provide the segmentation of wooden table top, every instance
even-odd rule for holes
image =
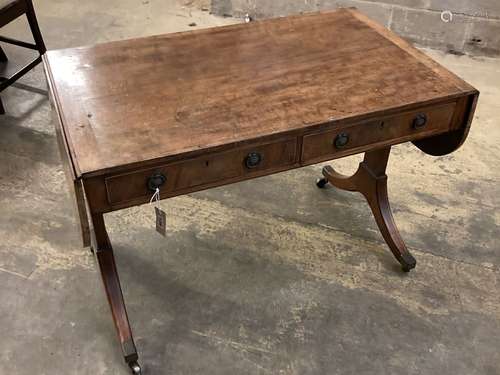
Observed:
[[[49,82],[77,177],[111,172],[119,167],[140,165],[151,160],[185,157],[210,150],[229,149],[250,141],[261,140],[278,135],[311,130],[373,115],[440,102],[475,89],[389,31],[352,9],[343,9],[333,12],[308,14],[208,29],[114,42],[88,47],[49,51],[44,58]]]

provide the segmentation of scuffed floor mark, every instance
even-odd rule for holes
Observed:
[[[0,267],[0,272],[4,272],[12,275],[20,277],[24,279],[28,279],[29,277],[29,275],[25,275],[11,270]]]
[[[220,230],[227,227],[238,220],[234,215],[237,213],[227,209],[222,204],[220,207],[223,211],[216,213],[213,212],[213,208],[205,203],[205,201],[194,199],[189,196],[181,196],[161,202],[161,207],[167,214],[167,235],[171,236],[180,231],[185,231],[196,228],[195,234],[199,237],[207,236],[212,237]],[[138,226],[147,229],[154,228],[155,223],[154,206],[150,205],[146,205],[139,207],[135,207],[110,214],[120,219],[119,220],[123,225]],[[198,226],[198,223],[203,223],[203,225]]]
[[[291,307],[289,317],[288,319],[281,319],[278,324],[277,332],[279,336],[285,336],[286,334],[291,332],[292,335],[296,341],[303,344],[307,342],[307,335],[313,335],[313,332],[311,332],[306,329],[305,322],[309,315],[319,307],[318,303],[314,301],[309,301],[302,304],[296,305]]]
[[[199,336],[209,339],[213,344],[227,346],[231,347],[236,350],[245,352],[263,354],[261,353],[273,355],[274,353],[264,348],[239,342],[234,340],[218,336],[214,331],[200,332],[195,330],[191,330],[192,333]]]
[[[263,366],[261,362],[268,362],[275,356],[274,352],[270,351],[265,348],[241,342],[232,339],[219,336],[212,329],[206,332],[202,332],[195,330],[190,331],[195,335],[207,339],[210,344],[217,347],[220,351],[221,348],[229,348],[238,353],[239,357],[244,361],[249,363],[261,372],[272,374],[273,371]],[[261,358],[265,356],[265,360]]]
[[[79,267],[87,269],[94,269],[94,262],[89,252],[81,248],[75,248],[68,246],[64,248],[55,247],[54,244],[35,233],[31,233],[30,236],[20,236],[4,231],[0,231],[0,237],[9,244],[10,249],[22,247],[28,249],[36,258],[34,265],[30,272],[21,273],[14,270],[8,269],[4,270],[14,274],[18,274],[26,278],[30,278],[34,274],[38,272],[43,272],[49,270],[70,270]]]
[[[41,238],[33,237],[28,243],[29,246],[37,246],[38,250],[37,255],[38,256],[37,263],[37,267],[33,273],[49,270],[70,270],[77,267],[88,269],[94,269],[95,265],[91,255],[87,250],[82,248],[72,249],[70,247],[63,249],[53,247],[50,242],[46,241]]]
[[[417,269],[408,274],[403,274],[384,242],[363,241],[347,234],[316,225],[309,225],[287,220],[263,213],[255,213],[242,209],[227,207],[218,202],[199,199],[187,195],[170,200],[161,206],[167,213],[167,236],[174,236],[180,231],[188,231],[203,241],[220,243],[226,248],[243,248],[272,262],[284,263],[298,269],[305,274],[324,281],[336,283],[351,289],[363,289],[394,300],[402,307],[425,319],[430,319],[430,315],[448,315],[454,312],[476,312],[500,317],[500,299],[498,293],[499,288],[490,288],[498,285],[499,275],[498,271],[445,258],[410,248],[418,260]],[[119,227],[149,230],[154,236],[152,207],[145,206],[128,209],[113,215]],[[471,287],[463,287],[467,283]]]

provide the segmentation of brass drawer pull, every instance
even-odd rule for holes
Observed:
[[[344,133],[341,133],[337,135],[334,140],[334,146],[338,149],[344,148],[349,142],[349,135]]]
[[[421,114],[417,114],[413,120],[412,125],[415,130],[420,129],[424,127],[427,123],[427,118],[426,114],[420,113]]]
[[[147,179],[147,186],[149,191],[155,192],[157,188],[159,188],[165,183],[167,179],[165,175],[158,173],[156,173]]]
[[[245,163],[246,167],[250,169],[255,168],[260,164],[262,160],[262,156],[260,153],[256,152],[250,152],[245,159]]]

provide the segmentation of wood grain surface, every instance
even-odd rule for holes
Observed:
[[[45,63],[77,177],[115,172],[124,166],[139,166],[149,161],[198,155],[203,152],[236,148],[247,142],[264,141],[273,137],[318,131],[322,127],[372,116],[448,101],[475,92],[472,87],[393,34],[352,9],[344,9],[333,12],[316,13],[229,26],[108,43],[95,46],[47,52]]]

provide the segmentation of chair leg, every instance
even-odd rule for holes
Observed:
[[[5,53],[1,47],[0,48],[0,62],[4,62],[8,61],[8,59]]]
[[[38,23],[33,5],[31,0],[26,0],[26,14],[31,31],[36,45],[41,56],[46,52],[46,49]]]
[[[25,0],[26,12],[26,16],[35,42],[36,48],[40,55],[37,58],[11,77],[0,79],[0,91],[14,82],[42,61],[42,56],[46,51],[46,47],[44,43],[33,6],[32,0]],[[9,60],[2,48],[0,46],[0,62],[5,62]],[[5,114],[5,109],[0,97],[0,115]],[[25,43],[27,48],[33,48],[32,44]],[[17,44],[22,42],[15,43],[16,41],[12,44]]]

